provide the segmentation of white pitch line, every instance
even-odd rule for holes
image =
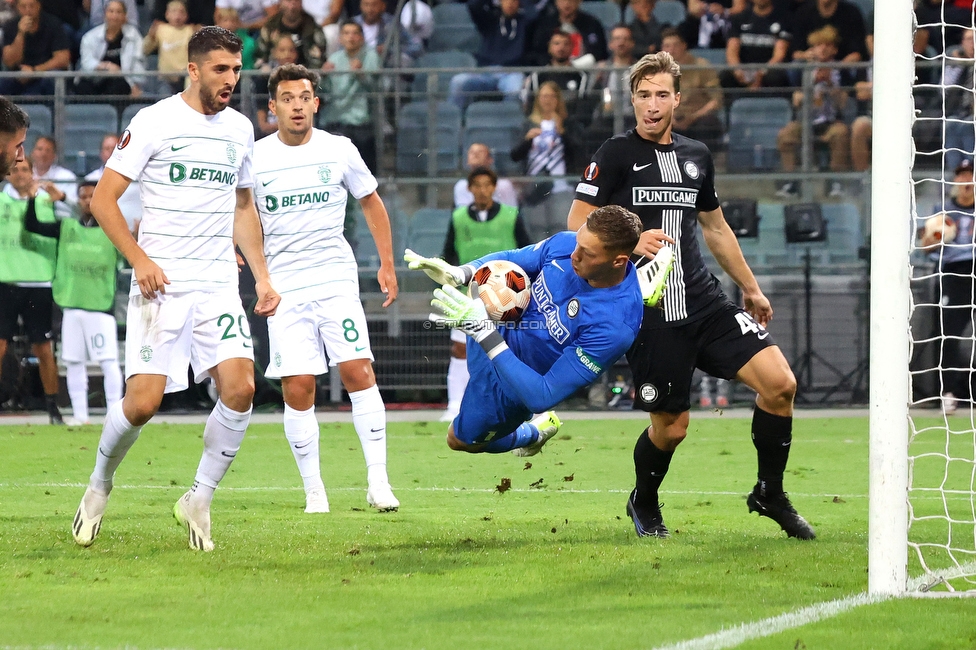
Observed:
[[[846,598],[817,604],[751,623],[746,623],[698,638],[660,647],[655,650],[719,650],[735,647],[750,640],[766,637],[784,631],[830,618],[860,606],[881,602],[887,596],[876,596],[863,593]]]

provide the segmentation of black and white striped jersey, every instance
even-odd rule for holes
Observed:
[[[657,329],[695,321],[709,314],[727,301],[718,281],[706,268],[696,235],[698,211],[712,211],[720,206],[714,184],[714,165],[708,148],[701,142],[673,133],[671,145],[661,145],[641,138],[633,129],[608,139],[594,155],[576,188],[576,199],[592,205],[601,206],[615,204],[628,208],[639,216],[645,229],[661,229],[676,241],[675,266],[669,278],[663,300],[663,309],[645,309],[644,329]]]

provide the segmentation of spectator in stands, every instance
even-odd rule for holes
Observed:
[[[403,6],[400,16],[400,21],[402,26],[412,38],[419,40],[425,47],[428,40],[433,35],[434,27],[433,12],[429,5],[421,0],[407,0]]]
[[[571,60],[581,59],[578,65],[591,65],[597,61],[605,60],[608,56],[605,30],[601,22],[595,16],[580,10],[581,0],[555,0],[555,12],[548,12],[540,16],[535,25],[526,58],[527,63],[533,65],[546,65],[550,58],[549,49],[550,37],[557,29],[570,35],[572,47],[570,53]]]
[[[367,166],[373,174],[377,174],[377,159],[374,130],[371,120],[370,102],[377,87],[377,77],[375,73],[380,70],[381,62],[378,53],[366,44],[361,25],[354,21],[348,21],[341,26],[340,33],[341,49],[330,56],[323,70],[336,72],[324,77],[322,83],[325,100],[322,121],[327,131],[348,137],[359,150]]]
[[[40,0],[42,12],[52,15],[60,21],[71,44],[72,64],[76,60],[78,47],[83,33],[89,27],[82,24],[83,14],[83,0]]]
[[[320,70],[327,55],[327,44],[325,35],[312,16],[303,10],[301,0],[280,0],[278,13],[268,19],[261,31],[257,41],[256,68],[270,66],[272,50],[278,43],[281,35],[290,35],[298,51],[298,63],[314,70]]]
[[[303,8],[316,18],[317,23],[324,26],[337,24],[344,20],[350,20],[361,13],[359,0],[303,0]]]
[[[839,35],[836,59],[845,62],[855,62],[868,60],[865,43],[867,33],[862,13],[856,6],[844,0],[810,0],[796,11],[794,18],[793,45],[798,48],[809,42],[809,35],[828,25],[834,27]],[[818,61],[812,47],[805,50],[796,49],[791,57],[796,61]]]
[[[495,169],[495,161],[490,148],[485,143],[472,143],[468,149],[465,167],[470,171],[481,168]],[[519,204],[517,191],[511,181],[506,178],[497,178],[495,190],[492,196],[496,203],[515,206]],[[462,178],[455,184],[453,194],[455,208],[469,205],[475,200],[469,187],[467,178]]]
[[[944,114],[949,119],[945,121],[945,163],[947,171],[956,169],[964,159],[972,160],[972,153],[976,144],[976,133],[974,133],[974,74],[974,29],[968,28],[963,31],[960,45],[950,48],[945,61],[941,82],[944,98]]]
[[[16,9],[14,0],[0,0],[0,26],[4,25],[10,21],[18,19],[19,15]]]
[[[726,62],[732,68],[721,71],[720,78],[722,87],[740,89],[781,88],[789,85],[788,75],[782,70],[765,68],[756,70],[743,70],[737,66],[741,64],[779,64],[787,61],[791,40],[791,17],[784,11],[776,8],[772,0],[751,0],[751,6],[744,11],[731,17],[731,27],[726,49]]]
[[[390,35],[390,31],[394,29],[399,30],[400,66],[407,67],[424,52],[424,47],[420,39],[412,36],[404,29],[396,18],[386,11],[386,0],[360,0],[360,14],[351,19],[361,25],[366,45],[374,49],[381,58],[385,66],[394,67],[398,66],[392,41],[390,41],[391,52],[385,51]]]
[[[526,81],[527,102],[531,102],[543,84],[547,82],[553,82],[561,89],[568,113],[580,122],[585,114],[585,122],[589,121],[591,111],[585,101],[590,81],[590,74],[573,66],[570,59],[573,48],[573,41],[571,35],[558,30],[551,34],[548,49],[550,58],[545,69],[538,72],[531,73]]]
[[[854,85],[858,109],[858,113],[851,125],[851,161],[854,171],[867,171],[871,164],[871,149],[873,126],[873,70],[870,68],[865,71],[859,71],[862,75]],[[865,44],[869,56],[873,61],[874,47],[873,35],[869,34]]]
[[[534,177],[565,176],[577,169],[582,146],[581,129],[578,123],[570,118],[561,88],[553,81],[546,81],[540,86],[528,119],[528,129],[522,142],[513,149],[510,154],[513,161],[525,163],[525,175]],[[571,187],[562,179],[554,181],[537,181],[523,194],[523,203],[532,206],[545,202],[552,193],[571,193]]]
[[[212,25],[213,23],[215,8],[215,0],[194,0],[191,2],[186,3],[187,15],[186,23],[194,25],[203,26]],[[168,8],[168,2],[165,0],[154,0],[153,21],[150,31],[158,25],[168,22],[165,14]]]
[[[611,58],[598,65],[599,72],[594,84],[594,96],[599,99],[590,124],[586,130],[586,143],[588,152],[595,152],[603,142],[615,133],[615,114],[619,105],[626,104],[623,113],[625,127],[629,129],[635,122],[633,111],[630,107],[630,92],[629,69],[637,60],[635,53],[635,43],[630,26],[618,25],[611,30],[609,44]]]
[[[630,7],[634,15],[634,19],[628,26],[635,44],[635,49],[641,56],[659,51],[661,46],[661,24],[654,18],[653,11],[658,0],[631,0]]]
[[[961,9],[941,0],[918,0],[915,10],[916,19],[919,26],[915,34],[915,45],[914,50],[916,54],[923,54],[927,48],[932,46],[932,56],[941,56],[954,46],[960,44],[963,28],[972,25],[971,9]]]
[[[256,43],[255,39],[251,36],[251,32],[243,26],[237,9],[231,8],[222,8],[218,7],[215,11],[215,25],[223,28],[236,34],[242,41],[242,49],[241,54],[243,70],[250,70],[255,68]]]
[[[713,49],[725,49],[731,26],[731,16],[742,11],[745,7],[746,0],[688,0],[687,5],[688,11],[685,20],[677,27],[686,43],[692,48]]]
[[[280,34],[271,54],[271,60],[262,66],[262,70],[269,73],[276,68],[289,63],[295,63],[300,55],[291,35],[287,34]],[[275,114],[271,112],[267,106],[263,106],[257,110],[258,125],[261,132],[265,134],[277,133],[278,128],[278,120]],[[268,82],[268,77],[257,77],[258,92],[267,92]]]
[[[682,66],[680,92],[680,101],[673,113],[673,130],[678,133],[705,143],[712,152],[716,150],[722,145],[723,133],[719,113],[723,106],[722,93],[718,75],[709,62],[690,53],[686,42],[680,32],[674,28],[666,28],[662,33],[662,50],[671,54],[675,61]]]
[[[478,65],[491,71],[476,73],[463,73],[453,76],[450,82],[449,100],[464,109],[470,100],[470,94],[478,92],[501,92],[507,100],[517,101],[523,85],[524,75],[519,72],[504,72],[503,68],[525,65],[524,55],[530,28],[537,16],[534,6],[520,7],[519,0],[500,0],[497,6],[489,0],[467,0],[468,11],[482,38],[481,44],[475,55]]]
[[[31,154],[34,178],[54,202],[55,214],[60,218],[71,217],[77,203],[77,176],[71,171],[57,163],[58,155],[57,143],[51,136],[41,136],[36,141]]]
[[[96,27],[104,22],[106,6],[110,0],[88,0],[83,6],[87,6],[89,28]],[[139,27],[139,19],[138,8],[135,0],[123,0],[126,10],[126,22],[131,25],[137,28]]]
[[[489,167],[479,166],[471,169],[465,186],[470,189],[472,197],[470,202],[456,207],[449,225],[443,252],[444,260],[453,265],[466,264],[490,253],[524,247],[533,243],[515,204],[499,203],[496,198],[498,179],[496,173]],[[469,378],[466,361],[466,336],[458,330],[451,330],[452,345],[450,362],[447,375],[448,405],[440,420],[445,422],[452,421],[458,415],[463,394]]]
[[[20,17],[3,25],[3,47],[2,58],[4,66],[9,70],[20,70],[22,76],[0,79],[0,95],[48,95],[54,93],[54,83],[52,79],[33,77],[29,73],[56,70],[68,70],[70,65],[72,44],[60,20],[42,10],[39,0],[17,0],[16,7]]]
[[[240,21],[240,27],[250,33],[257,33],[266,23],[268,19],[278,12],[278,0],[215,0],[215,11],[214,24],[218,24],[216,12],[229,9],[236,11]]]
[[[83,76],[75,79],[75,93],[88,95],[129,95],[135,98],[142,94],[141,86],[144,82],[141,74],[146,70],[142,46],[143,38],[137,28],[126,22],[126,7],[122,0],[109,0],[105,5],[105,21],[88,31],[82,38],[78,71],[120,71],[128,74],[123,77],[97,77]]]
[[[153,23],[143,42],[143,53],[148,55],[158,51],[157,69],[164,73],[171,73],[163,78],[174,93],[181,92],[187,82],[186,73],[188,62],[187,47],[191,36],[200,28],[200,24],[189,24],[187,6],[183,0],[169,0],[166,4],[166,23]]]
[[[842,111],[850,97],[844,87],[853,82],[846,82],[841,70],[836,68],[817,68],[814,73],[814,83],[810,113],[814,136],[818,142],[826,143],[830,152],[830,171],[843,171],[849,168],[850,128],[842,121]],[[839,33],[833,26],[827,25],[809,35],[807,41],[809,61],[822,62],[836,61],[840,39]],[[777,144],[784,172],[791,172],[796,169],[797,153],[801,142],[802,126],[799,120],[793,120],[778,133]],[[776,195],[786,198],[799,196],[799,182],[789,181],[780,188]],[[838,180],[829,183],[829,196],[834,197],[843,196],[843,188]],[[793,93],[793,105],[796,110],[800,109],[804,100],[804,92],[799,90]]]
[[[0,201],[0,208],[3,212],[3,235],[0,239],[0,313],[0,359],[6,354],[9,341],[19,332],[18,319],[22,322],[34,355],[37,359],[50,423],[64,425],[63,419],[56,404],[58,390],[58,371],[53,352],[53,334],[52,319],[53,303],[51,285],[54,275],[56,256],[56,246],[53,241],[39,238],[23,232],[28,200],[34,198],[36,210],[40,218],[49,223],[54,221],[50,199],[32,177],[30,160],[17,161],[7,177],[9,182]]]

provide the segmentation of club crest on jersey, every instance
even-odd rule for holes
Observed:
[[[579,299],[574,298],[569,301],[567,308],[567,314],[571,319],[576,317],[579,312],[580,306]]]
[[[585,171],[583,176],[585,180],[590,181],[596,179],[599,173],[599,168],[596,162],[591,162],[587,167]]]
[[[658,394],[658,389],[653,384],[645,383],[640,388],[639,393],[642,401],[649,403],[656,401]]]
[[[686,161],[684,165],[684,169],[685,173],[689,178],[693,180],[698,178],[700,174],[700,170],[694,162],[690,161]]]
[[[152,360],[153,354],[152,347],[145,345],[140,348],[139,354],[142,361],[147,363]]]
[[[331,179],[331,171],[328,165],[322,165],[317,170],[320,181],[324,184],[328,184]]]
[[[274,357],[274,362],[276,367],[280,367],[282,362],[282,359],[281,354],[276,352],[275,356]]]
[[[237,157],[237,153],[235,145],[232,143],[227,143],[226,149],[226,153],[228,161],[232,164],[236,163]]]

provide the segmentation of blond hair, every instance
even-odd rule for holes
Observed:
[[[557,129],[561,134],[564,123],[568,117],[568,112],[563,94],[561,89],[555,81],[546,81],[541,84],[534,100],[532,110],[529,116],[530,121],[536,124],[540,124],[543,119],[541,108],[539,102],[539,98],[543,89],[549,89],[553,91],[557,97],[556,120]]]
[[[809,47],[828,44],[838,46],[841,41],[839,31],[833,25],[825,25],[825,26],[810,33],[807,39]]]
[[[661,51],[653,54],[645,55],[631,67],[630,80],[631,92],[635,94],[640,81],[647,77],[662,73],[672,75],[675,93],[680,92],[680,83],[681,73],[680,66],[669,53]]]

